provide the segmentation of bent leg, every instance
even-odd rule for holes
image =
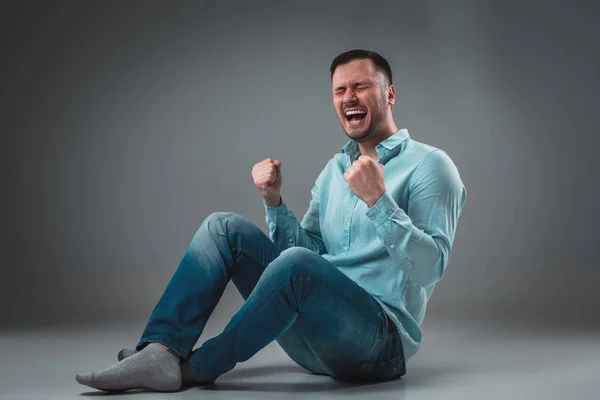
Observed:
[[[193,375],[199,382],[212,382],[220,375],[232,369],[239,362],[245,361],[272,341],[282,337],[294,325],[295,335],[301,335],[328,374],[341,379],[354,379],[396,374],[403,368],[402,348],[399,341],[388,340],[393,334],[393,328],[383,310],[372,296],[325,259],[312,251],[301,247],[294,247],[285,250],[265,269],[256,286],[240,309],[233,317],[221,334],[207,341],[193,353],[190,359]],[[372,369],[369,365],[382,366],[382,361],[394,360],[385,371]],[[286,352],[294,354],[294,349],[287,346]],[[395,351],[394,357],[389,356]]]
[[[141,339],[136,348],[139,352],[131,351],[126,359],[122,360],[125,354],[119,354],[119,363],[104,370],[76,375],[76,379],[81,384],[107,391],[121,391],[139,388],[161,391],[171,391],[178,390],[189,366],[181,369],[179,359],[158,344],[148,345],[152,342],[158,342],[186,359],[232,276],[236,277],[240,287],[246,290],[256,282],[266,266],[280,254],[280,250],[259,228],[243,217],[234,213],[215,213],[207,217],[196,234],[162,296],[152,312]]]
[[[253,223],[239,214],[234,213],[216,212],[206,218],[198,230],[150,317],[136,349],[140,350],[151,342],[158,342],[168,347],[185,359],[189,357],[191,351],[202,332],[208,319],[223,294],[229,279],[233,279],[238,289],[251,291],[266,266],[280,254],[281,250]]]

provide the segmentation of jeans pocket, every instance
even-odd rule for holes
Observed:
[[[387,333],[384,345],[375,360],[367,360],[360,364],[345,371],[339,379],[352,382],[376,382],[389,380],[398,378],[406,373],[404,351],[401,339],[400,334],[395,328]]]
[[[394,357],[379,363],[373,363],[365,362],[347,370],[337,379],[352,383],[381,382],[396,379],[402,376],[406,373],[404,354],[400,353]]]

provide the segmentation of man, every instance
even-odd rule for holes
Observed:
[[[327,164],[316,180],[308,210],[300,223],[280,195],[282,184],[281,161],[268,158],[253,166],[252,177],[263,199],[270,235],[266,236],[255,224],[238,214],[219,212],[210,215],[204,220],[155,308],[135,349],[124,349],[119,354],[120,362],[105,370],[76,376],[79,383],[107,391],[118,391],[139,388],[161,391],[177,391],[184,384],[210,384],[238,363],[247,360],[274,339],[298,365],[316,374],[325,374],[344,381],[381,381],[398,378],[406,373],[406,362],[417,353],[421,342],[420,324],[423,320],[427,302],[448,264],[458,219],[466,199],[466,191],[455,165],[444,151],[411,139],[406,130],[397,128],[392,116],[396,95],[388,62],[376,52],[353,50],[335,57],[330,68],[335,109],[349,141]],[[197,350],[192,350],[230,278],[246,301],[219,335],[208,340]]]

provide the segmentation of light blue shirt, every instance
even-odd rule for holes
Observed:
[[[342,174],[360,154],[357,142],[350,140],[330,159],[315,181],[308,210],[300,223],[283,199],[278,207],[265,206],[270,239],[283,250],[289,247],[300,246],[313,250],[329,261],[373,296],[390,316],[397,326],[402,338],[406,362],[419,351],[422,337],[420,326],[424,318],[426,307],[436,284],[442,277],[449,262],[458,219],[466,200],[466,189],[452,160],[444,151],[411,139],[407,130],[401,129],[376,146],[380,164],[384,165],[384,181],[386,190],[382,197],[370,208],[352,192]]]

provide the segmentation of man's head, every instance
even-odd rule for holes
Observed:
[[[332,62],[330,68],[333,93],[333,103],[343,128],[347,136],[358,142],[363,142],[379,137],[384,137],[393,133],[395,129],[390,107],[395,103],[395,89],[392,83],[392,73],[388,62],[380,55],[372,51],[360,50],[351,50],[337,56]]]

